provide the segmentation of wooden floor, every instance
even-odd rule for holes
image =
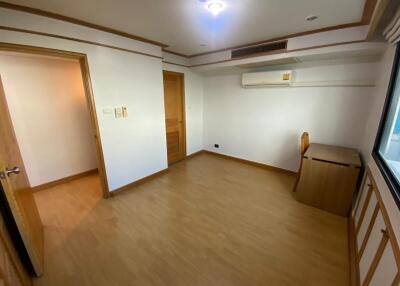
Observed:
[[[45,228],[45,275],[34,280],[34,285],[58,286],[67,285],[91,286],[148,285],[194,286],[201,285],[235,286],[258,285],[336,285],[349,285],[346,219],[301,204],[294,200],[292,192],[294,176],[267,170],[207,154],[202,154],[170,167],[170,172],[107,200],[101,198],[100,182],[97,176],[93,175],[36,193],[35,196]]]

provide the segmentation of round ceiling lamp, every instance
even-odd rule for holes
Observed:
[[[216,16],[224,10],[226,5],[225,4],[225,3],[219,0],[215,0],[207,2],[206,7],[209,12],[215,16]]]

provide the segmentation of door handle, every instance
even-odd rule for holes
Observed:
[[[12,174],[19,174],[20,172],[20,168],[17,166],[16,166],[12,168],[6,168],[5,174],[8,176],[10,176]]]

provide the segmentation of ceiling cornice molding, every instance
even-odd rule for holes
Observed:
[[[372,17],[378,1],[376,0],[366,0],[363,11],[363,14],[360,23],[364,25],[366,25],[370,24]]]
[[[181,53],[170,51],[164,48],[163,47],[162,51],[168,53],[179,56],[187,58],[189,58],[189,56]]]
[[[85,21],[71,17],[43,10],[15,4],[10,3],[2,1],[0,1],[0,8],[4,8],[33,14],[46,17],[63,21],[83,26],[105,32],[113,34],[134,40],[158,46],[162,48],[168,47],[168,45],[155,41],[139,36],[128,33],[121,31],[108,27],[95,24]]]
[[[166,64],[174,65],[187,68],[191,68],[190,67],[189,65],[180,64],[164,60],[162,62]]]
[[[245,59],[260,57],[260,55],[255,55],[234,59],[229,59],[218,61],[211,62],[200,64],[188,65],[176,63],[167,60],[161,57],[132,50],[117,47],[89,41],[67,37],[62,36],[58,35],[50,34],[34,31],[15,28],[9,27],[0,26],[0,30],[5,30],[24,33],[39,35],[44,36],[51,37],[79,42],[87,44],[101,46],[107,48],[114,49],[130,53],[138,54],[154,58],[161,59],[164,64],[170,64],[187,68],[194,68],[204,66],[217,64],[221,63],[239,61]],[[323,48],[341,45],[360,43],[366,42],[366,40],[360,40],[358,41],[352,41],[340,42],[331,44],[315,46],[291,50],[278,53],[279,54],[285,54],[293,52]],[[4,45],[15,45],[17,44],[0,43]],[[37,49],[41,49],[39,46]]]
[[[356,22],[354,23],[350,23],[327,27],[308,31],[291,34],[284,36],[269,39],[261,41],[244,44],[210,51],[196,54],[188,55],[183,54],[171,51],[164,48],[163,51],[183,57],[188,58],[192,58],[211,54],[221,52],[237,49],[260,45],[288,39],[302,36],[315,34],[325,32],[343,29],[348,28],[357,27],[367,25],[360,22]]]
[[[325,32],[355,27],[361,26],[365,25],[360,22],[356,22],[354,23],[343,24],[339,25],[333,26],[302,32],[287,35],[256,42],[225,48],[212,51],[208,52],[200,53],[186,56],[187,58],[191,58],[210,54],[220,52],[248,47],[260,45],[275,42],[277,41],[288,40],[288,39],[302,36],[315,34]]]
[[[123,48],[115,46],[102,43],[85,40],[80,39],[71,37],[68,37],[60,35],[52,34],[36,31],[4,26],[0,26],[0,30],[2,30],[23,33],[50,37],[64,40],[68,40],[91,45],[99,46],[112,49],[141,55],[159,59],[162,59],[162,57],[155,55],[138,51],[130,49]]]
[[[378,0],[366,0],[363,10],[363,14],[359,22],[350,23],[333,26],[307,31],[287,35],[275,38],[229,47],[197,54],[187,55],[177,52],[167,50],[168,45],[142,37],[107,27],[95,24],[74,18],[51,12],[26,6],[19,5],[6,2],[0,0],[0,8],[5,8],[30,13],[67,22],[95,29],[139,41],[155,45],[160,46],[164,52],[165,52],[186,58],[191,58],[204,55],[212,54],[218,52],[228,51],[233,49],[237,49],[257,45],[264,44],[272,42],[296,37],[341,29],[366,25],[370,24],[370,22]]]
[[[261,41],[244,44],[225,48],[210,51],[206,52],[189,55],[187,55],[171,51],[163,47],[163,51],[180,56],[187,58],[191,58],[210,54],[220,52],[247,47],[264,44],[273,42],[292,38],[307,35],[336,30],[347,28],[362,26],[367,25],[370,23],[373,13],[377,4],[377,0],[366,0],[363,10],[363,13],[360,21],[351,23],[337,25],[313,30],[296,33],[274,38],[268,39]]]
[[[248,59],[257,58],[265,56],[276,55],[281,54],[279,55],[289,54],[295,52],[305,51],[310,50],[316,50],[318,49],[331,47],[349,45],[351,44],[364,43],[368,41],[364,40],[357,40],[355,41],[348,41],[340,42],[329,44],[320,45],[308,47],[295,49],[288,51],[286,51],[275,53],[258,54],[234,59],[228,59],[210,62],[198,64],[186,65],[176,63],[163,60],[163,63],[168,64],[170,64],[180,66],[188,68],[194,68],[212,65],[230,62],[235,62]]]

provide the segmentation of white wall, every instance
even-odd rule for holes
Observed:
[[[162,64],[161,59],[93,45],[74,41],[11,31],[0,30],[0,37],[2,42],[36,46],[83,53],[87,55],[88,59],[91,79],[103,148],[107,178],[110,190],[114,190],[118,188],[161,170],[167,168],[167,162],[165,124],[163,97]],[[16,27],[32,30],[49,30],[53,33],[80,38],[85,38],[89,36],[93,39],[102,43],[111,44],[155,55],[161,56],[161,48],[72,24],[39,16],[0,8],[0,25]],[[127,106],[129,115],[127,119],[115,119],[110,115],[102,113],[104,108],[116,107],[123,105]]]
[[[108,180],[111,190],[115,189],[167,168],[167,158],[162,69],[161,60],[105,49],[90,55],[89,61],[94,93],[96,102]],[[116,119],[113,115],[103,114],[103,108],[110,108],[125,105],[128,109],[128,117],[124,119]]]
[[[162,69],[170,71],[184,73],[185,95],[185,103],[186,125],[186,143],[187,155],[197,152],[203,149],[203,76],[194,72],[187,68],[170,64],[164,64]]]
[[[17,139],[31,186],[35,186],[97,168],[94,140],[92,134],[88,109],[86,102],[79,61],[63,60],[18,54],[0,53],[0,73]]]
[[[205,77],[204,95],[204,143],[205,149],[290,170],[297,171],[300,159],[299,150],[299,139],[302,131],[308,131],[313,142],[352,147],[362,150],[361,139],[363,135],[367,109],[371,99],[373,87],[313,87],[291,88],[290,87],[245,89],[241,87],[241,74],[223,74]],[[297,80],[312,81],[350,79],[370,79],[375,77],[376,63],[326,61],[296,65],[295,76]],[[214,142],[220,145],[219,149],[213,148]],[[274,69],[291,68],[287,67],[274,67]]]

